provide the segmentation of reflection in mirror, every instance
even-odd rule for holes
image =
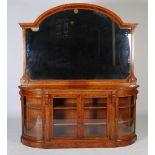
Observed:
[[[130,29],[120,29],[118,25],[109,17],[99,12],[91,10],[78,9],[78,11],[72,10],[68,10],[60,12],[50,16],[44,20],[36,31],[29,29],[26,30],[26,70],[31,79],[37,80],[46,79],[59,79],[63,80],[71,79],[69,80],[76,79],[78,80],[83,79],[125,79],[130,73],[130,41],[131,33]]]

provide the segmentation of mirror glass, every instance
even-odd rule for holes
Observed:
[[[36,80],[81,80],[85,79],[89,80],[116,79],[125,79],[130,73],[130,53],[131,29],[122,29],[108,16],[96,11],[91,10],[79,9],[74,10],[70,10],[62,11],[52,15],[47,18],[40,24],[38,28],[34,29],[30,28],[26,29],[26,70],[31,79]]]

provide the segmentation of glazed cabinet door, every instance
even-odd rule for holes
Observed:
[[[110,94],[104,94],[104,93],[101,95],[96,94],[92,95],[83,95],[82,97],[83,115],[83,137],[86,138],[90,138],[97,137],[104,138],[108,137],[109,133],[108,128],[109,115],[108,110],[109,110]]]
[[[72,138],[77,138],[78,119],[78,96],[76,95],[53,95],[51,99],[51,113],[50,117],[51,123],[50,121],[51,126],[50,131],[51,138]]]
[[[118,113],[117,122],[117,132],[118,138],[122,138],[126,136],[132,135],[135,131],[135,116],[136,100],[136,96],[129,96],[125,97],[120,97],[118,98],[118,102],[117,115]]]
[[[49,114],[47,118],[47,119],[45,119],[50,121],[46,123],[48,127],[44,130],[48,131],[49,129],[49,136],[48,134],[49,140],[60,139],[62,138],[67,139],[87,139],[96,137],[103,138],[107,138],[109,134],[108,125],[109,117],[108,109],[109,111],[110,93],[104,93],[97,93],[96,95],[95,91],[92,95],[83,94],[71,95],[51,95],[50,99],[50,103],[48,109]],[[48,117],[50,118],[49,120]]]
[[[23,136],[27,136],[25,137],[28,138],[38,140],[42,140],[43,138],[43,108],[42,99],[43,98],[39,97],[24,96],[22,97],[22,101],[23,119]]]

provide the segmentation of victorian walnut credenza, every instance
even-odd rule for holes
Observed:
[[[20,89],[22,113],[22,131],[21,142],[28,146],[42,148],[62,148],[85,147],[114,147],[125,146],[134,143],[137,138],[135,133],[136,121],[136,107],[137,89],[138,85],[136,84],[137,80],[134,74],[134,31],[137,24],[125,23],[113,12],[105,8],[91,4],[77,3],[67,4],[56,7],[49,10],[40,15],[33,23],[20,23],[23,32],[24,50],[23,74],[21,81]]]

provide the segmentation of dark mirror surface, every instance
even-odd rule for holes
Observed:
[[[80,10],[68,10],[60,12],[50,16],[43,21],[40,25],[38,30],[26,29],[26,63],[27,73],[31,79],[38,80],[47,79],[60,80],[67,80],[98,79],[125,79],[130,73],[130,43],[131,33],[129,29],[120,29],[118,25],[109,17],[103,14],[96,11],[79,9]]]

